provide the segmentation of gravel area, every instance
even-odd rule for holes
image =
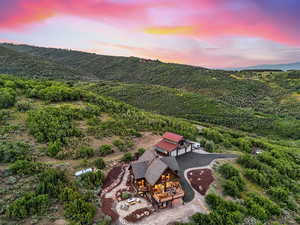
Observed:
[[[127,200],[122,201],[118,202],[116,207],[117,213],[121,216],[119,217],[124,217],[133,212],[137,210],[138,209],[149,207],[151,208],[152,206],[149,202],[142,198],[139,198],[141,202],[139,203],[135,203],[137,204],[131,205],[129,206],[128,210],[123,210],[121,209],[121,205],[127,202]]]

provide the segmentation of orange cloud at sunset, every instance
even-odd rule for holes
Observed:
[[[189,26],[173,26],[175,27],[167,26],[162,26],[160,27],[151,27],[144,29],[144,32],[151,34],[167,35],[174,34],[180,34],[191,35],[196,33],[193,27]]]

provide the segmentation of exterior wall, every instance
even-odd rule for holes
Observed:
[[[180,148],[171,152],[170,151],[170,156],[178,156],[186,153],[187,152],[193,151],[192,150],[192,146],[190,145],[189,144],[186,148],[182,147],[184,148]]]

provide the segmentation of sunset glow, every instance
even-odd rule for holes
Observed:
[[[99,54],[134,56],[156,59],[168,62],[176,62],[211,67],[224,67],[243,66],[270,63],[286,63],[300,61],[300,1],[296,0],[161,0],[11,0],[0,0],[0,40],[5,41],[43,46],[78,49],[84,51],[95,52]]]

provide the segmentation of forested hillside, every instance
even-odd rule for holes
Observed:
[[[0,177],[4,182],[0,182],[0,221],[6,224],[36,224],[43,225],[65,223],[85,225],[97,224],[106,225],[110,224],[110,217],[105,216],[98,194],[103,186],[109,170],[119,161],[129,162],[137,157],[161,138],[157,135],[169,130],[183,135],[190,139],[199,141],[206,150],[211,152],[234,153],[239,156],[238,160],[219,165],[214,171],[215,183],[205,199],[211,213],[207,215],[198,213],[193,216],[189,225],[242,224],[289,224],[294,225],[300,222],[299,212],[300,196],[299,182],[300,176],[300,152],[297,141],[281,139],[277,140],[259,137],[245,132],[207,124],[207,128],[198,130],[195,122],[151,113],[101,95],[96,92],[112,95],[123,93],[122,88],[136,90],[133,96],[140,93],[139,88],[146,89],[146,86],[137,86],[119,83],[92,83],[51,81],[42,79],[28,79],[0,74]],[[157,86],[149,86],[145,93],[154,92],[155,95],[145,96],[143,108],[152,110],[154,105],[161,108],[165,99],[176,108],[175,102],[179,101],[188,108],[198,111],[193,105],[199,101],[204,102],[201,114],[209,113],[209,108],[216,112],[222,109],[231,110],[230,106],[224,108],[213,100],[180,90]],[[74,176],[75,171],[93,166],[98,169],[79,178]],[[252,154],[254,148],[263,152],[257,155]],[[159,102],[156,93],[165,98]],[[189,113],[182,110],[178,114],[179,116]],[[182,95],[184,100],[175,98]],[[131,100],[133,104],[136,100],[140,101],[136,98]],[[115,92],[115,88],[121,90]]]
[[[17,52],[11,49],[4,47],[0,45],[0,73],[14,74],[18,74],[19,76],[34,77],[56,78],[65,79],[80,79],[80,73],[71,68],[67,67],[51,61],[37,57],[24,53]]]
[[[218,70],[212,70],[199,67],[178,64],[164,63],[158,61],[148,60],[131,57],[120,57],[106,56],[76,51],[72,51],[60,49],[34,47],[25,45],[4,45],[5,47],[14,49],[21,52],[25,52],[32,55],[52,60],[60,64],[94,75],[100,80],[116,80],[126,82],[134,83],[153,84],[183,89],[203,94],[234,105],[244,107],[253,106],[254,102],[260,101],[266,95],[276,95],[271,87],[257,80],[242,80],[236,79],[239,73],[235,72]]]
[[[106,98],[62,82],[39,80],[29,80],[0,74],[0,208],[0,224],[30,224],[38,222],[43,225],[51,224],[59,218],[64,218],[72,224],[91,224],[96,220],[107,224],[107,220],[100,209],[100,199],[97,195],[103,184],[107,170],[120,161],[129,162],[145,151],[144,147],[151,145],[160,138],[157,134],[170,130],[194,139],[198,134],[196,127],[189,122],[174,118],[154,114],[139,110],[129,105]],[[88,167],[99,169],[76,179],[74,172]],[[143,141],[145,137],[150,143]]]
[[[203,94],[155,85],[131,84],[112,82],[96,82],[98,83],[86,84],[81,85],[87,90],[91,90],[96,93],[112,97],[129,103],[140,108],[166,115],[170,115],[196,121],[212,124],[216,124],[241,130],[256,134],[267,136],[298,139],[299,138],[300,122],[298,119],[298,111],[294,110],[286,111],[279,116],[281,110],[292,108],[291,104],[292,100],[276,105],[270,98],[269,102],[263,102],[260,106],[262,110],[257,110],[253,107],[241,108],[204,95]],[[293,107],[297,108],[300,104],[293,102]]]
[[[300,132],[300,104],[298,90],[300,86],[299,71],[281,72],[251,72],[247,71],[239,72],[216,70],[211,70],[203,68],[184,65],[164,63],[158,61],[148,60],[131,57],[119,57],[107,56],[68,50],[37,47],[22,45],[2,44],[3,48],[17,55],[21,53],[22,57],[10,58],[15,62],[11,64],[2,64],[2,71],[10,72],[21,75],[65,79],[98,80],[121,81],[125,83],[107,82],[102,82],[84,87],[87,89],[91,88],[94,92],[106,95],[129,103],[146,110],[207,123],[217,124],[267,136],[298,139]],[[40,62],[46,62],[52,64],[55,73],[45,67],[41,67],[41,73],[35,72]],[[37,65],[33,64],[29,67],[22,66],[23,58],[27,60],[32,58],[36,60]]]

